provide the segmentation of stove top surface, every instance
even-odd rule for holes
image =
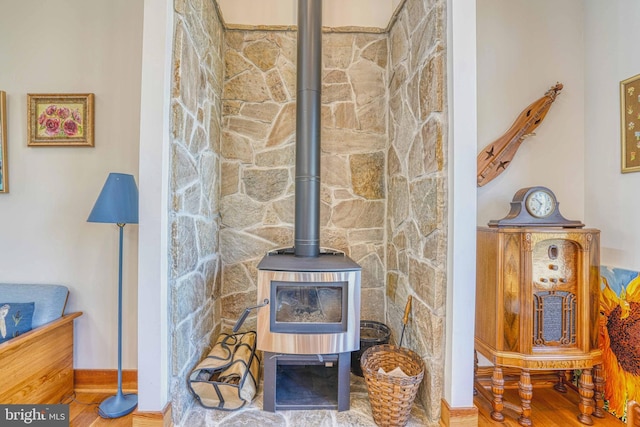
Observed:
[[[266,254],[257,267],[260,270],[283,271],[317,272],[330,271],[352,271],[361,270],[361,267],[354,261],[342,252],[329,249],[323,249],[318,257],[297,257],[294,255],[293,248],[285,248],[272,251]]]

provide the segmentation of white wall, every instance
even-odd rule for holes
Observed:
[[[118,230],[116,225],[85,222],[110,171],[138,174],[142,21],[142,1],[120,0],[59,0],[55,2],[36,0],[4,1],[0,3],[0,89],[7,92],[9,193],[0,196],[0,282],[61,283],[72,289],[66,311],[83,311],[84,315],[76,320],[75,351],[75,367],[79,369],[108,369],[117,367],[117,314]],[[26,147],[26,93],[95,93],[95,147]],[[124,258],[124,321],[123,366],[128,369],[137,367],[137,225],[127,225],[125,229]]]
[[[587,223],[601,230],[601,265],[640,270],[640,229],[638,219],[640,208],[640,173],[621,174],[620,107],[619,82],[640,73],[640,57],[637,53],[640,36],[640,3],[634,0],[622,0],[602,2],[598,0],[586,0],[585,30],[586,59],[585,74],[585,118],[586,122],[585,139],[586,143],[585,172],[585,210]]]
[[[402,0],[323,0],[323,25],[330,27],[352,26],[386,28],[393,13]],[[277,0],[273,1],[257,0],[217,0],[226,24],[285,26],[290,25],[296,25],[297,17],[297,0]]]
[[[478,203],[477,224],[485,226],[490,219],[500,219],[508,213],[513,194],[520,188],[542,185],[551,189],[557,196],[562,214],[568,219],[585,220],[584,208],[585,190],[584,176],[585,172],[584,153],[585,136],[584,97],[585,86],[584,73],[584,5],[582,0],[477,0],[478,95],[478,152],[505,133],[521,112],[531,103],[539,98],[558,81],[564,84],[564,88],[553,104],[548,114],[536,131],[536,135],[525,139],[509,167],[493,181],[478,189]]]
[[[173,0],[144,0],[144,24],[142,64],[140,142],[140,197],[138,313],[139,342],[138,391],[139,396],[137,410],[145,412],[162,411],[169,400],[168,299],[167,283],[168,277],[168,246],[167,242],[168,222],[168,170],[170,137],[169,124],[169,113],[173,35]]]
[[[477,143],[476,98],[477,89],[476,64],[476,0],[448,0],[447,43],[447,89],[449,116],[448,154],[449,190],[447,297],[445,373],[444,398],[451,408],[473,408],[474,329],[468,326],[474,324],[475,310],[475,259],[476,255],[475,238],[476,185],[475,158],[467,154],[475,151]]]

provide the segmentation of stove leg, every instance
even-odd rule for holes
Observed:
[[[338,411],[345,411],[350,409],[350,382],[351,352],[338,353]]]
[[[263,391],[263,411],[275,412],[276,382],[277,359],[276,354],[264,351],[264,368]]]

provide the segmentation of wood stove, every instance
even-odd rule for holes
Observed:
[[[264,410],[273,411],[280,409],[329,409],[348,410],[350,405],[349,392],[350,353],[359,349],[360,287],[361,267],[341,252],[330,250],[321,251],[319,243],[320,183],[321,73],[322,0],[298,0],[297,83],[296,114],[295,239],[293,247],[268,253],[258,265],[258,299],[260,306],[257,322],[257,349],[264,351]]]
[[[257,348],[264,351],[264,410],[273,412],[278,409],[327,409],[348,410],[350,405],[349,393],[350,353],[359,349],[360,283],[361,267],[341,252],[324,251],[317,257],[296,258],[292,249],[273,251],[264,257],[258,267],[258,301],[268,300],[269,304],[259,310]]]

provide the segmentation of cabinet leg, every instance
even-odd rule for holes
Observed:
[[[497,364],[494,368],[492,376],[492,392],[493,394],[491,418],[496,421],[503,421],[505,416],[501,413],[504,408],[503,402],[504,386],[504,382],[502,370]]]
[[[592,380],[592,370],[590,369],[583,369],[578,383],[578,388],[580,396],[580,400],[579,407],[580,413],[578,416],[578,420],[582,423],[588,425],[593,425],[593,420],[591,416],[594,406],[593,395],[594,397],[594,386]]]
[[[474,384],[477,377],[478,361],[477,351],[474,348]],[[475,386],[474,385],[473,394],[475,396],[476,396],[478,392]]]
[[[528,427],[532,425],[531,417],[531,400],[533,396],[533,387],[531,383],[530,373],[528,369],[522,369],[520,377],[520,380],[518,384],[519,388],[519,395],[521,400],[522,408],[522,414],[518,419],[518,423],[523,426]]]
[[[558,382],[554,385],[554,389],[559,392],[564,393],[568,392],[565,384],[566,372],[567,371],[558,371],[557,374],[558,378]]]
[[[599,418],[605,418],[604,405],[604,392],[605,380],[603,376],[604,372],[601,365],[595,365],[593,371],[594,375],[594,379],[595,393],[594,392],[595,407],[592,415]]]

